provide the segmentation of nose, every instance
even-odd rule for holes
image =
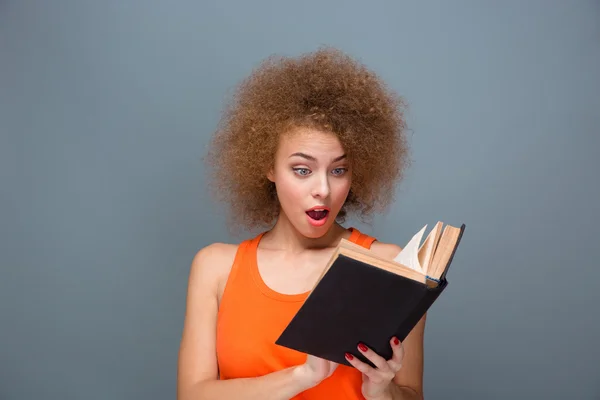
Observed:
[[[314,177],[312,192],[313,197],[323,198],[327,198],[330,193],[330,183],[327,174],[316,174],[312,177]]]

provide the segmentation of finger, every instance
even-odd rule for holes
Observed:
[[[398,338],[394,337],[390,340],[390,344],[393,351],[393,354],[391,359],[387,361],[388,364],[393,371],[396,372],[400,370],[402,366],[402,362],[404,357],[404,347],[402,342]]]
[[[384,358],[380,356],[364,344],[359,342],[358,348],[361,353],[370,361],[376,366],[379,371],[383,372],[387,372],[391,370],[388,364]]]
[[[330,362],[329,365],[329,372],[327,376],[330,377],[334,373],[337,368],[339,364],[338,363]]]
[[[359,371],[366,375],[371,381],[378,382],[383,380],[374,368],[355,357],[351,353],[346,353],[345,356],[346,360]]]

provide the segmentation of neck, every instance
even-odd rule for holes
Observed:
[[[350,234],[348,230],[340,225],[336,222],[329,228],[325,234],[317,238],[310,238],[303,235],[293,226],[282,210],[273,228],[266,233],[263,240],[270,244],[270,247],[283,248],[292,252],[301,252],[308,249],[321,249],[329,247],[335,247],[342,238],[347,238]]]

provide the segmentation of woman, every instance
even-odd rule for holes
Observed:
[[[261,227],[261,233],[236,245],[216,243],[201,249],[192,260],[184,325],[179,355],[178,380],[178,400],[213,399],[422,399],[424,317],[402,343],[392,337],[393,357],[386,361],[361,343],[345,355],[352,367],[341,365],[275,345],[276,339],[299,308],[318,278],[339,241],[344,238],[391,259],[401,250],[397,245],[382,243],[352,227],[346,228],[341,225],[350,211],[364,218],[388,206],[406,165],[407,150],[401,99],[388,90],[375,74],[361,64],[335,49],[326,48],[295,58],[268,58],[239,87],[216,132],[208,158],[214,172],[212,182],[220,201],[229,205],[231,222],[246,228]],[[377,366],[372,368],[351,354],[361,352]]]

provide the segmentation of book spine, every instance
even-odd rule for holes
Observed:
[[[459,245],[462,239],[464,232],[467,226],[463,223],[460,228],[460,231],[458,236],[457,241],[450,257],[447,263],[446,267],[441,275],[440,279],[445,279],[446,275],[455,255]]]

